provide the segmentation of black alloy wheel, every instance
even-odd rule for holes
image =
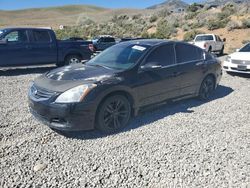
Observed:
[[[199,98],[203,100],[208,100],[211,95],[215,89],[215,81],[213,77],[211,76],[207,76],[203,81],[200,88],[199,94]]]
[[[109,133],[113,133],[125,127],[128,123],[130,119],[131,115],[131,105],[127,98],[124,96],[120,95],[116,95],[108,98],[100,105],[99,110],[97,114],[97,129],[101,130],[102,132]]]

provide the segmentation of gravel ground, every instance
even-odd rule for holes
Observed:
[[[83,132],[76,134],[69,134],[67,138],[55,132],[33,119],[28,111],[27,100],[27,92],[29,81],[51,68],[32,68],[25,70],[18,70],[0,71],[0,187],[109,187],[221,187],[250,187],[250,83],[250,77],[238,75],[235,76],[224,74],[220,85],[210,102],[203,103],[195,99],[191,99],[164,106],[145,112],[134,119],[126,130],[114,135],[105,136],[95,131]]]

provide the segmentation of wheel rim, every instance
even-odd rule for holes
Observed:
[[[78,58],[72,58],[69,60],[69,64],[75,64],[80,62]]]
[[[105,127],[112,129],[118,129],[124,126],[128,121],[130,114],[129,104],[128,106],[123,100],[117,99],[110,102],[105,106],[103,116],[103,122],[105,125]]]
[[[214,89],[214,83],[212,79],[207,79],[203,82],[202,89],[202,94],[205,99],[209,98]]]

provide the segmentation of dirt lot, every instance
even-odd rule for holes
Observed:
[[[67,137],[60,135],[33,119],[28,111],[27,100],[27,93],[29,82],[42,73],[52,68],[29,68],[31,69],[0,71],[0,187],[140,187],[250,187],[250,76],[224,74],[220,85],[211,100],[205,103],[195,99],[191,99],[160,107],[144,113],[133,119],[129,127],[121,132],[114,135],[106,136],[94,131],[71,134]]]

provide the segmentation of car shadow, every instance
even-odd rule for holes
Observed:
[[[45,67],[20,67],[8,69],[2,68],[0,70],[0,76],[17,76],[21,75],[36,74],[42,74],[46,72],[56,68],[56,66],[47,66]]]
[[[151,123],[166,117],[172,115],[179,113],[191,113],[195,112],[190,108],[196,107],[202,105],[211,101],[217,100],[226,96],[233,92],[233,89],[229,87],[220,85],[218,87],[209,101],[202,101],[195,98],[188,99],[159,106],[154,106],[148,110],[144,111],[141,113],[136,117],[132,119],[130,125],[124,129],[114,134],[118,134],[136,129],[140,127],[145,126]],[[67,132],[57,132],[62,135],[68,138],[75,139],[80,139],[84,140],[100,138],[105,137],[111,135],[103,134],[96,130],[92,130],[94,131],[89,131]]]

